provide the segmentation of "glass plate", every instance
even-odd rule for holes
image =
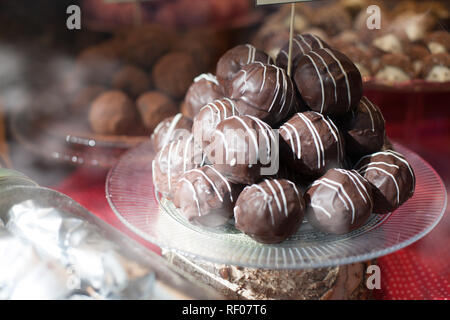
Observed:
[[[10,122],[11,131],[15,139],[23,146],[41,158],[59,161],[80,166],[88,166],[108,168],[112,167],[124,152],[136,146],[140,143],[148,140],[147,136],[132,135],[128,136],[110,135],[101,135],[92,133],[82,121],[75,117],[67,117],[60,119],[45,115],[41,115],[28,111],[21,111],[12,115]]]
[[[260,268],[299,269],[323,267],[369,260],[398,250],[418,240],[431,231],[441,218],[445,210],[447,199],[446,189],[441,179],[431,166],[415,153],[398,144],[394,144],[394,148],[403,154],[410,162],[416,174],[416,190],[414,196],[396,211],[385,215],[372,215],[364,226],[348,234],[338,236],[325,234],[313,229],[308,223],[304,223],[296,234],[281,244],[265,245],[254,241],[234,228],[231,223],[223,227],[212,229],[192,225],[185,220],[171,202],[164,199],[157,200],[153,189],[151,163],[155,154],[149,142],[145,143],[125,153],[110,171],[106,183],[106,194],[111,207],[119,219],[131,230],[143,238],[164,248],[192,257],[212,262]]]

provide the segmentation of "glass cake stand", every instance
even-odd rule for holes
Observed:
[[[258,243],[234,228],[232,222],[220,228],[206,228],[193,225],[186,221],[170,201],[156,197],[153,186],[151,164],[154,154],[150,143],[144,143],[124,154],[110,171],[106,183],[106,195],[112,209],[120,220],[131,230],[143,238],[164,248],[193,258],[218,263],[260,268],[295,269],[314,268],[353,263],[368,260],[394,252],[420,239],[433,229],[444,214],[447,201],[446,189],[440,177],[430,165],[415,153],[398,144],[394,144],[394,148],[403,154],[411,164],[416,174],[416,188],[414,196],[398,209],[386,215],[372,215],[364,226],[348,234],[338,236],[325,234],[313,229],[308,223],[304,223],[296,234],[282,243],[274,245],[266,245]]]

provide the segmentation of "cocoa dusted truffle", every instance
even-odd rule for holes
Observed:
[[[122,67],[119,71],[114,74],[112,81],[112,86],[114,89],[121,90],[127,93],[131,97],[135,98],[141,94],[149,89],[151,84],[150,81],[150,77],[142,70],[136,67],[129,65]]]
[[[206,105],[200,110],[199,114],[195,117],[192,128],[192,132],[194,136],[195,141],[204,148],[205,148],[210,144],[217,126],[221,121],[230,117],[233,116],[239,115],[238,111],[237,111],[235,102],[228,98],[222,98],[224,99],[214,101]]]
[[[407,49],[407,55],[410,57],[414,71],[416,77],[421,75],[423,68],[423,61],[426,57],[430,55],[430,53],[428,49],[424,46],[417,44],[411,44]]]
[[[161,121],[168,117],[176,115],[178,113],[178,109],[177,105],[173,102],[171,98],[160,92],[156,91],[151,91],[143,94],[137,99],[136,103],[143,123],[146,129],[151,133]]]
[[[450,53],[450,33],[447,31],[436,31],[434,32],[429,34],[426,40],[429,51],[434,54],[441,53]]]
[[[189,54],[181,52],[175,52],[167,54],[157,61],[152,71],[153,81],[157,88],[167,94],[175,98],[182,98],[185,94],[191,84],[193,79],[198,73],[198,68],[193,58]]]
[[[193,136],[191,135],[182,139],[178,139],[167,144],[157,153],[152,163],[152,171],[154,187],[156,192],[159,192],[167,198],[172,198],[174,189],[176,184],[184,173],[189,170],[194,169],[202,165],[202,155],[199,149],[195,147]]]
[[[265,180],[261,183],[246,187],[239,196],[234,209],[235,227],[257,241],[268,244],[273,243],[279,243],[285,240],[296,232],[299,228],[303,220],[305,209],[305,204],[304,200],[295,184],[289,180],[279,179],[273,180]]]
[[[376,73],[375,74],[375,78],[380,81],[391,83],[408,81],[412,79],[414,75],[413,67],[411,61],[407,55],[401,54],[385,54],[381,59]]]
[[[211,102],[217,99],[221,99],[224,95],[223,90],[219,83],[214,75],[210,74],[203,74],[196,77],[191,85],[188,90],[183,103],[182,108],[182,113],[187,117],[193,119],[199,112],[202,107]]]
[[[385,135],[385,121],[379,108],[368,99],[363,97],[355,110],[350,113],[346,118],[343,124],[343,129],[346,145],[347,154],[356,160],[365,155],[380,151],[384,143]]]
[[[312,50],[326,48],[330,46],[317,36],[310,34],[296,34],[293,39],[292,56],[292,61],[294,66],[296,61],[304,54]],[[276,65],[283,69],[287,71],[288,63],[289,41],[287,41],[283,46],[277,56],[276,61]]]
[[[231,183],[217,170],[212,166],[208,165],[200,168],[188,171],[180,177],[174,192],[174,203],[189,222],[209,227],[216,227],[225,224],[233,215],[233,206],[241,189],[241,187]]]
[[[319,28],[322,28],[328,34],[333,36],[338,34],[344,30],[351,29],[352,21],[351,15],[344,9],[338,5],[330,5],[318,8],[314,13],[312,17],[312,24]]]
[[[363,225],[367,220],[372,212],[373,204],[372,192],[370,183],[357,172],[355,170],[331,169],[323,176],[312,184],[305,194],[306,210],[306,216],[308,220],[314,227],[323,232],[334,234],[344,234],[352,231]]]
[[[252,115],[272,125],[275,125],[294,112],[296,108],[295,92],[293,84],[291,80],[286,74],[284,70],[273,65],[268,65],[260,62],[256,62],[245,66],[231,79],[229,88],[230,98],[236,101],[236,106],[240,114]]]
[[[312,110],[328,115],[341,115],[353,109],[362,97],[362,80],[360,72],[351,60],[342,53],[332,49],[325,48],[311,51],[300,58],[294,73],[295,82],[301,96],[306,103]]]
[[[426,57],[423,62],[423,69],[422,74],[424,79],[428,81],[435,82],[445,82],[450,81],[450,53],[443,53],[433,54]]]
[[[374,186],[374,212],[382,214],[390,212],[396,209],[405,202],[413,195],[415,187],[415,176],[412,168],[406,159],[399,153],[391,150],[387,150],[363,157],[356,165],[355,168],[362,175]]]
[[[120,91],[106,91],[98,96],[92,103],[89,114],[89,123],[94,133],[103,134],[116,134],[120,135],[130,133],[136,126],[139,122],[136,108],[134,104],[126,94]]]
[[[320,113],[309,111],[310,112],[298,113],[281,126],[279,131],[282,139],[286,144],[292,154],[291,156],[287,156],[285,160],[291,169],[309,177],[317,177],[323,175],[329,168],[341,167],[344,160],[344,144],[340,132],[331,119],[327,118]]]
[[[239,45],[231,49],[224,54],[219,60],[217,64],[216,73],[217,78],[222,85],[226,87],[228,83],[234,76],[237,73],[241,70],[243,66],[256,62],[269,63],[271,62],[271,58],[264,52],[255,48],[253,45],[248,44],[244,45]]]
[[[278,143],[274,133],[269,125],[255,117],[246,115],[244,116],[232,116],[222,121],[217,125],[212,142],[205,151],[210,162],[214,164],[216,169],[226,176],[229,180],[235,183],[250,184],[257,182],[265,175],[275,175],[278,171]]]
[[[404,51],[404,45],[402,41],[399,37],[392,33],[389,33],[381,35],[373,40],[372,45],[374,49],[378,50],[378,53],[382,54],[386,53],[395,54],[402,54]]]
[[[189,136],[191,131],[192,125],[192,120],[184,116],[180,112],[174,116],[166,118],[157,125],[153,132],[151,136],[151,140],[154,150],[158,151],[165,145],[180,138],[185,138]]]

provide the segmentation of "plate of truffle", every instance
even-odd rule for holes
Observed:
[[[107,199],[119,219],[135,233],[165,249],[207,261],[251,267],[284,269],[321,267],[365,261],[395,251],[416,241],[433,229],[443,215],[447,202],[445,188],[439,175],[419,156],[401,145],[390,142],[385,133],[385,120],[379,108],[363,95],[361,75],[354,63],[344,54],[328,46],[318,36],[303,34],[301,43],[303,54],[295,59],[291,76],[287,75],[284,64],[272,61],[267,54],[251,45],[240,45],[229,50],[218,61],[215,75],[211,74],[194,83],[188,91],[182,112],[161,122],[150,140],[127,152],[110,171],[106,183]]]

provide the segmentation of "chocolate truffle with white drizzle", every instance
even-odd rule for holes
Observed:
[[[356,160],[365,155],[380,151],[384,143],[385,137],[385,121],[379,108],[364,96],[360,101],[356,109],[348,114],[343,120],[341,128],[343,129],[346,145],[346,151],[349,156]]]
[[[412,168],[406,159],[399,153],[392,150],[380,152],[365,156],[356,164],[355,169],[369,181],[374,187],[374,213],[387,213],[396,209],[405,202],[413,195],[415,187],[415,176]]]
[[[265,180],[263,182],[246,187],[239,196],[234,209],[235,224],[236,228],[248,235],[257,241],[264,243],[278,243],[284,241],[298,230],[303,220],[305,209],[305,202],[300,192],[295,184],[289,180],[281,179]]]
[[[201,74],[195,78],[193,83],[189,88],[182,104],[182,112],[187,118],[193,119],[198,113],[202,107],[211,102],[217,99],[224,97],[224,91],[217,79],[214,75],[210,74]]]
[[[330,48],[328,44],[318,37],[314,35],[310,34],[296,34],[293,39],[292,54],[292,59],[294,67],[298,61],[304,54],[309,52],[313,50],[325,48]],[[288,62],[289,42],[287,42],[282,48],[278,54],[276,60],[276,65],[287,71]]]
[[[159,151],[162,147],[169,143],[178,139],[188,137],[190,134],[192,127],[192,120],[184,116],[180,112],[178,114],[172,117],[168,117],[159,123],[153,132],[150,139],[153,147],[155,151]]]
[[[230,80],[246,65],[256,62],[271,63],[272,61],[269,55],[262,51],[249,44],[239,45],[227,51],[219,60],[217,64],[216,73],[217,78],[224,88],[226,89]]]
[[[276,125],[294,112],[296,108],[295,90],[292,82],[283,69],[272,65],[256,62],[243,67],[230,81],[229,92],[229,97],[236,101],[236,107],[241,114],[252,115],[272,125]]]
[[[223,120],[233,116],[240,115],[236,108],[236,105],[234,101],[228,98],[223,98],[223,99],[212,101],[214,102],[209,103],[202,108],[197,116],[195,117],[193,126],[192,127],[192,132],[194,136],[196,143],[204,148],[208,146],[213,138],[214,132],[218,124]]]
[[[180,208],[181,213],[192,223],[210,227],[216,227],[224,224],[233,216],[233,206],[241,189],[241,187],[231,183],[218,171],[213,166],[207,165],[200,168],[191,170],[182,175],[177,184],[174,193],[174,203],[176,207]]]
[[[360,72],[351,60],[341,52],[328,48],[324,48],[311,51],[303,55],[298,61],[293,76],[298,90],[302,98],[311,110],[330,116],[342,115],[354,109],[362,97],[362,80]]]
[[[306,216],[309,222],[316,228],[323,232],[334,234],[344,234],[356,229],[363,225],[367,220],[372,212],[373,206],[372,189],[370,183],[355,170],[331,169],[323,176],[312,184],[305,194],[305,199],[307,208],[306,212]]]
[[[171,198],[173,194],[173,189],[184,172],[198,167],[202,165],[203,159],[200,148],[195,147],[194,142],[193,135],[190,135],[189,137],[170,142],[163,147],[156,155],[152,163],[152,173],[154,186],[156,191],[169,198]]]
[[[217,126],[211,143],[205,152],[209,161],[214,164],[216,169],[226,176],[229,180],[235,183],[250,184],[260,181],[263,175],[275,175],[278,171],[278,155],[279,149],[278,140],[272,129],[269,125],[255,117],[247,115],[242,116],[232,116],[220,122]]]
[[[284,145],[288,146],[292,155],[286,157],[286,164],[293,170],[307,176],[306,178],[312,178],[321,176],[330,168],[342,167],[344,159],[344,141],[338,129],[331,119],[317,112],[309,111],[302,113],[297,113],[289,120],[281,126],[279,132],[285,143]]]

